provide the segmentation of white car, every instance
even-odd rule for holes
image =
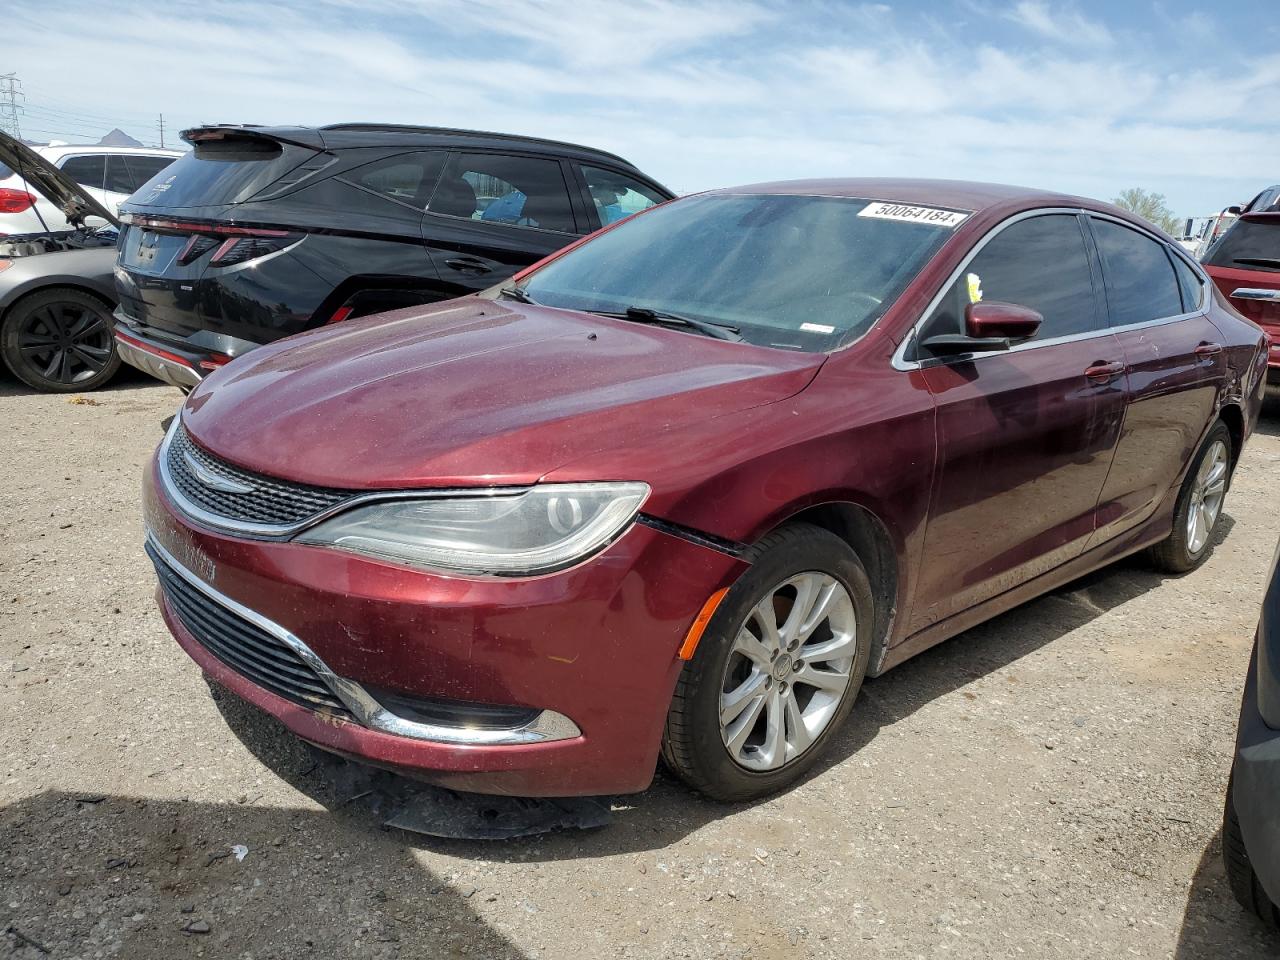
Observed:
[[[91,196],[112,212],[142,185],[182,155],[181,151],[139,147],[83,146],[52,144],[31,148],[86,189]],[[31,233],[66,231],[73,229],[59,209],[36,190],[31,190],[18,172],[0,162],[0,237]],[[87,224],[90,228],[103,225],[91,216]]]

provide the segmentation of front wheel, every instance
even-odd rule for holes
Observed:
[[[1168,538],[1152,548],[1151,555],[1157,568],[1172,573],[1187,572],[1200,565],[1209,555],[1212,534],[1221,515],[1233,462],[1232,440],[1226,425],[1219,421],[1214,425],[1198,450],[1181,488],[1175,506],[1173,531]]]
[[[717,800],[736,801],[764,796],[796,781],[815,763],[851,709],[866,672],[873,634],[874,606],[867,574],[853,549],[829,531],[806,524],[794,524],[764,538],[755,549],[752,565],[731,589],[715,613],[691,661],[684,668],[669,710],[662,753],[668,767],[693,787]]]

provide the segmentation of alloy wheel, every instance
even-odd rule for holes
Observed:
[[[33,311],[25,317],[17,333],[17,347],[23,362],[34,372],[48,381],[67,384],[89,380],[101,373],[111,360],[113,353],[112,333],[105,315],[81,304],[70,302],[55,302]]]
[[[1191,493],[1186,520],[1187,549],[1193,555],[1199,553],[1206,545],[1220,514],[1225,492],[1228,470],[1228,455],[1226,445],[1220,440],[1213,443],[1201,461]]]
[[[849,685],[858,641],[854,603],[845,585],[831,576],[817,572],[806,572],[791,577],[769,590],[740,624],[725,669],[720,698],[720,726],[722,741],[735,762],[751,771],[773,770],[802,755],[822,735],[834,716]]]

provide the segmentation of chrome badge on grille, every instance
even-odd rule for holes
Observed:
[[[240,482],[218,475],[199,462],[190,452],[184,451],[182,455],[183,460],[190,471],[200,483],[209,488],[228,494],[248,494],[257,490],[256,486]]]

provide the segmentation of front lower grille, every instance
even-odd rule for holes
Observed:
[[[206,649],[226,665],[257,685],[298,705],[351,719],[351,713],[315,671],[288,645],[243,617],[215,601],[172,568],[151,544],[147,543],[146,550],[155,567],[164,596],[170,608],[188,632]]]
[[[189,437],[184,427],[178,426],[169,442],[165,462],[169,481],[180,495],[196,507],[218,518],[235,522],[287,526],[300,523],[356,495],[354,491],[292,483],[242,469],[216,457],[197,446]],[[248,488],[245,492],[227,492],[208,485],[197,474],[197,468],[228,486]]]

